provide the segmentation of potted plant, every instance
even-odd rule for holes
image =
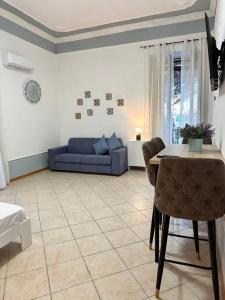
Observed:
[[[189,151],[192,152],[201,152],[202,150],[203,139],[206,138],[211,138],[214,134],[215,129],[213,129],[211,124],[205,123],[201,123],[196,125],[192,125],[186,124],[184,128],[179,128],[178,132],[180,137],[183,138],[183,143],[188,143],[189,145]]]

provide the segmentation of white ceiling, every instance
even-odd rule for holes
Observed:
[[[96,26],[126,20],[152,15],[174,11],[180,10],[188,7],[194,4],[198,0],[37,0],[6,0],[4,1],[14,6],[28,15],[50,28],[57,31],[69,31]]]

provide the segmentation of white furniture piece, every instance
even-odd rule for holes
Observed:
[[[0,155],[0,189],[1,189],[5,188],[6,184],[6,182],[4,170],[1,156],[1,152]]]
[[[142,146],[145,141],[143,141],[129,140],[128,143],[128,166],[131,167],[145,167],[145,164],[143,156],[142,147]]]
[[[12,204],[1,202],[0,203],[0,248],[4,247],[6,245],[17,238],[18,237],[20,237],[22,250],[23,250],[31,245],[32,243],[31,223],[30,219],[25,217],[24,211],[22,207]]]

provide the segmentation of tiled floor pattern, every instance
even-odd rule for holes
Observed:
[[[148,250],[149,231],[153,201],[153,190],[150,186],[144,171],[130,171],[120,177],[71,173],[57,173],[45,171],[10,184],[6,190],[0,192],[0,201],[15,203],[24,206],[27,216],[32,218],[33,243],[31,247],[22,252],[19,243],[15,242],[0,250],[0,300],[26,300],[30,299],[49,300],[152,300],[154,296],[157,266],[154,262],[154,252]],[[161,299],[172,300],[213,300],[210,272],[176,265],[166,265],[161,290]],[[168,255],[187,261],[199,263],[193,248],[193,241],[170,237],[168,247]],[[183,234],[192,234],[190,223],[177,220],[171,222],[170,231],[179,231]],[[208,264],[208,247],[207,243],[201,243],[201,262]],[[205,226],[203,223],[200,227],[200,234],[204,236]]]

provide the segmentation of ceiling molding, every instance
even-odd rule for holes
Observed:
[[[205,32],[205,28],[204,15],[205,11],[211,16],[210,20],[213,28],[214,22],[214,10],[217,0],[199,0],[189,8],[179,11],[141,18],[99,26],[74,31],[65,33],[60,33],[53,31],[43,25],[39,26],[38,22],[25,15],[2,0],[0,0],[0,29],[29,42],[46,50],[56,54],[90,49],[138,42],[147,41],[183,35],[199,33]]]
[[[132,19],[124,21],[116,22],[93,27],[76,30],[65,32],[55,31],[44,25],[18,9],[4,1],[5,0],[0,0],[0,8],[1,8],[13,14],[29,24],[35,27],[49,35],[55,38],[65,37],[97,31],[111,28],[125,26],[131,24],[139,23],[141,22],[150,21],[163,18],[175,17],[180,15],[203,11],[210,9],[210,0],[198,0],[191,6],[182,10],[171,12],[159,14],[151,16],[144,17]]]
[[[204,18],[182,22],[157,26],[146,28],[141,28],[133,30],[111,34],[95,37],[88,38],[79,40],[57,43],[52,42],[47,39],[43,38],[29,30],[1,16],[0,17],[0,30],[2,30],[42,48],[52,53],[56,54],[65,53],[90,49],[120,45],[147,41],[160,39],[169,38],[177,36],[181,36],[199,33],[205,33],[205,22]],[[212,27],[214,22],[214,17],[211,17],[210,20]]]
[[[157,27],[172,24],[179,23],[183,23],[189,21],[193,21],[201,19],[205,18],[204,17],[205,12],[197,12],[188,14],[182,15],[180,15],[175,17],[171,17],[158,19],[131,24],[115,27],[99,30],[70,36],[58,38],[57,39],[56,43],[70,42],[73,41],[80,40],[97,37],[114,34],[124,32],[136,30],[140,29]],[[206,12],[209,13],[209,11]]]
[[[125,44],[147,41],[168,38],[166,37],[171,37],[187,35],[199,33],[205,33],[205,19],[199,19],[180,23],[176,23],[172,24],[140,29],[129,31],[112,34],[104,36],[95,37],[86,39],[56,44],[56,54],[65,53],[84,50],[98,48],[106,47]],[[214,22],[214,18],[212,16],[210,20],[211,26]]]

